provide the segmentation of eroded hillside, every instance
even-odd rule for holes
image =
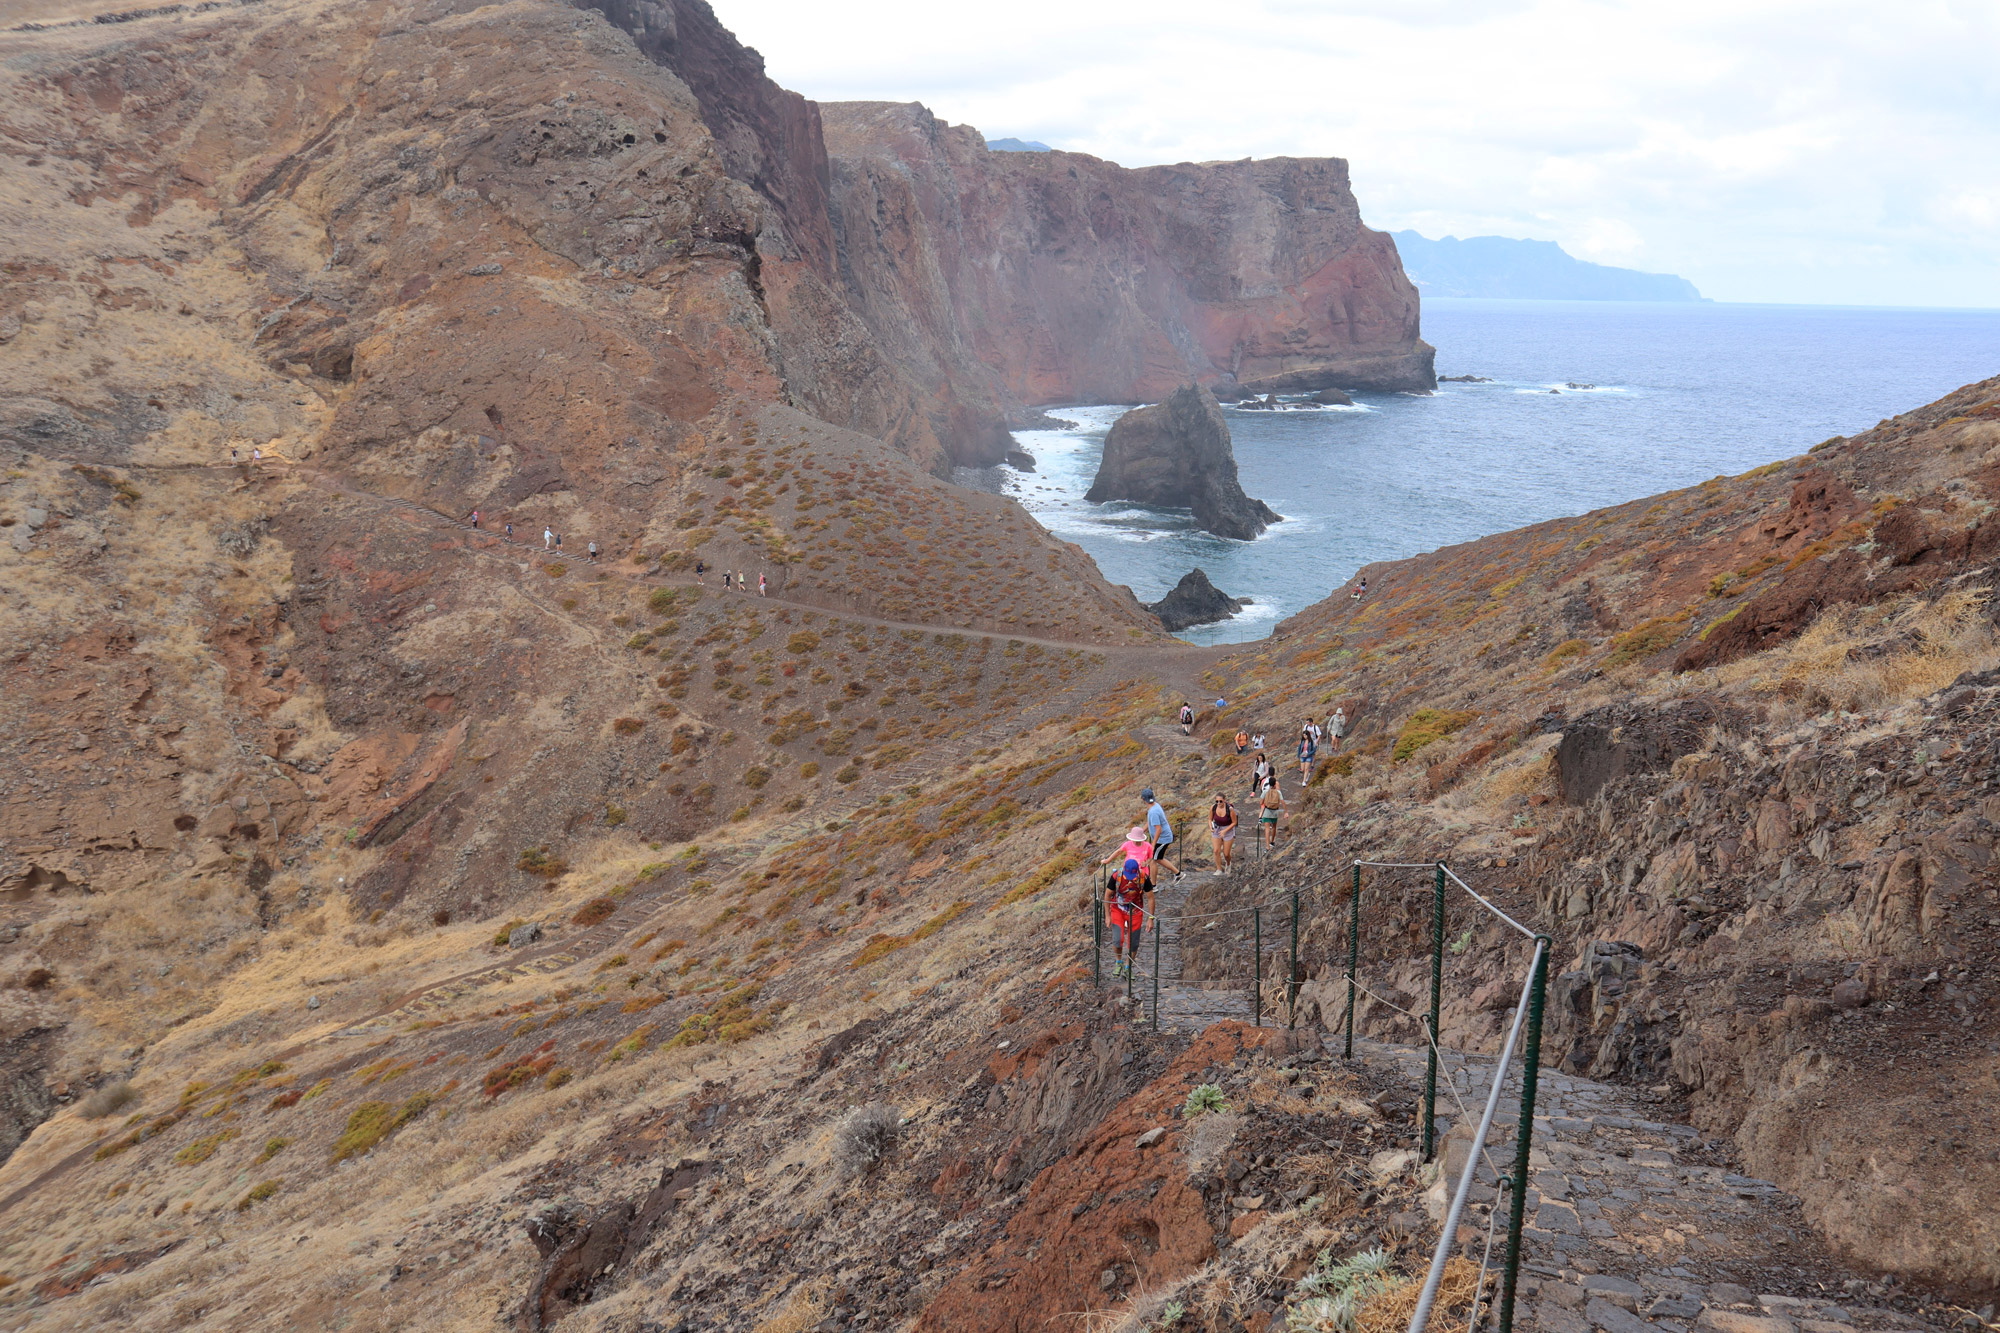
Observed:
[[[1639,1085],[1716,1136],[1702,1151],[1777,1179],[1857,1274],[1991,1290],[1993,1160],[1977,1139],[1997,1066],[1976,1017],[1994,994],[1992,504],[2000,476],[2000,380],[1753,474],[1368,570],[1368,599],[1338,592],[1256,646],[1190,650],[1011,504],[937,481],[938,431],[864,341],[828,343],[864,394],[831,426],[788,349],[772,210],[808,196],[751,117],[737,127],[595,13],[545,5],[242,5],[17,31],[0,113],[9,281],[0,296],[0,576],[6,804],[0,807],[0,1131],[0,1319],[15,1327],[385,1327],[984,1327],[1124,1312],[1176,1290],[1202,1328],[1269,1328],[1314,1256],[1383,1240],[1407,1271],[1428,1243],[1405,1086],[1379,1069],[1324,1060],[1313,1030],[1336,1016],[1348,861],[1447,857],[1560,943],[1550,1061]],[[1197,891],[1195,908],[1305,890],[1300,1028],[1154,1034],[1090,977],[1088,876],[1158,788],[1181,828],[1248,775],[1225,738],[1244,722],[1275,737],[1339,702],[1357,724],[1348,747],[1295,802],[1277,855]],[[1421,989],[1426,886],[1370,881],[1362,1034],[1409,1040],[1398,1004]],[[1520,956],[1476,929],[1452,954],[1447,1043],[1488,1050]],[[1192,971],[1242,984],[1233,925],[1189,944]],[[1177,1110],[1213,1083],[1238,1114],[1200,1130]],[[1181,738],[1171,708],[1221,692],[1230,708]]]

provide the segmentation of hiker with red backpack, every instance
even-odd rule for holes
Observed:
[[[1114,931],[1115,976],[1129,977],[1151,903],[1152,890],[1148,877],[1137,858],[1128,857],[1121,868],[1107,878],[1104,898],[1106,919]]]

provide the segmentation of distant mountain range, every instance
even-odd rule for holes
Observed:
[[[1431,240],[1414,231],[1392,232],[1406,273],[1424,296],[1565,300],[1705,301],[1692,283],[1680,277],[1600,265],[1575,259],[1554,242],[1515,239],[1493,236]]]
[[[992,151],[1027,152],[1045,152],[1054,151],[1051,146],[1037,141],[1030,141],[1009,137],[987,140],[987,148]]]

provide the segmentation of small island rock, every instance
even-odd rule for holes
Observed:
[[[1228,428],[1214,397],[1200,386],[1188,385],[1176,390],[1163,402],[1124,413],[1107,436],[1098,473],[1085,499],[1095,503],[1124,500],[1167,508],[1191,508],[1199,526],[1215,535],[1247,541],[1282,517],[1241,490]]]
[[[1168,632],[1176,632],[1194,625],[1218,622],[1229,618],[1249,603],[1248,599],[1233,599],[1215,587],[1202,569],[1197,568],[1186,574],[1167,596],[1147,608],[1159,617]]]

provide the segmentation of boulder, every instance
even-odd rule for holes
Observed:
[[[1125,500],[1162,507],[1191,509],[1199,526],[1215,535],[1242,540],[1251,540],[1282,517],[1241,490],[1229,432],[1215,398],[1200,386],[1188,385],[1176,390],[1164,402],[1125,413],[1106,437],[1100,469],[1085,499],[1097,503]]]
[[[1353,400],[1349,394],[1337,388],[1327,388],[1312,395],[1309,401],[1319,405],[1326,406],[1339,405],[1344,406],[1353,405]]]
[[[1215,587],[1202,569],[1197,568],[1186,574],[1166,597],[1146,607],[1159,617],[1168,632],[1176,632],[1194,625],[1218,622],[1233,616],[1247,601],[1232,598]]]
[[[1018,471],[1025,472],[1036,472],[1036,464],[1033,456],[1022,450],[1015,448],[1007,450],[1003,461],[1009,466]]]

